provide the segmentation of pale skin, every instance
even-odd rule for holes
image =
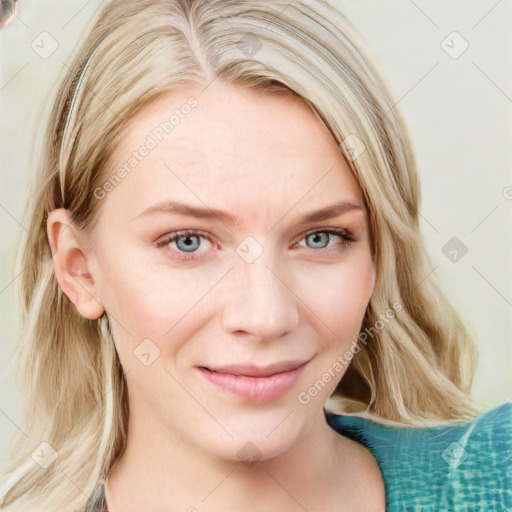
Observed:
[[[181,510],[308,511],[320,510],[385,511],[384,482],[375,458],[367,448],[335,432],[326,422],[322,407],[343,375],[344,369],[304,406],[296,397],[310,387],[356,339],[375,284],[375,268],[371,252],[367,214],[358,185],[330,133],[301,101],[290,94],[263,95],[215,83],[207,88],[185,88],[165,95],[128,122],[131,129],[114,151],[110,176],[139,148],[155,127],[193,96],[199,104],[139,162],[137,166],[100,201],[100,216],[92,234],[73,226],[65,209],[51,211],[47,225],[57,282],[84,318],[97,319],[106,311],[110,321],[117,351],[126,374],[130,412],[127,448],[111,470],[106,497],[110,512],[171,511]],[[249,362],[262,366],[297,358],[309,360],[292,388],[276,399],[263,402],[246,400],[210,383],[199,374],[198,367]],[[145,209],[169,200],[227,212],[237,218],[236,224],[164,211],[140,215]],[[351,205],[327,219],[300,224],[298,218],[336,203]],[[249,264],[235,249],[248,237],[254,237],[263,253]],[[145,338],[161,352],[148,366],[133,353]],[[254,465],[244,464],[237,454],[246,443],[257,448],[260,457]],[[156,246],[172,233],[187,229],[201,233]],[[342,235],[326,233],[325,228],[339,229],[353,239],[347,243]],[[194,261],[180,258],[187,255],[198,257]]]

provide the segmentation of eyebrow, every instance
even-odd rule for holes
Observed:
[[[161,213],[184,215],[201,219],[216,219],[231,227],[240,226],[240,219],[230,213],[221,210],[205,207],[201,207],[179,202],[171,201],[167,201],[147,208],[133,219],[152,214]],[[320,209],[306,213],[298,219],[298,224],[304,224],[331,219],[349,211],[356,210],[364,210],[363,204],[350,202],[342,202],[333,204]]]

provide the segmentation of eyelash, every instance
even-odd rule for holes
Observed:
[[[206,239],[211,243],[213,243],[212,237],[201,231],[191,230],[183,230],[181,231],[176,231],[166,238],[157,242],[156,245],[159,248],[163,248],[180,238],[184,238],[188,236],[198,236]],[[338,236],[343,240],[339,245],[345,247],[355,241],[351,233],[347,229],[339,228],[325,228],[323,229],[317,229],[304,234],[299,241],[313,234],[320,233],[325,233]],[[198,260],[203,257],[195,255],[194,251],[188,254],[182,251],[177,251],[180,255],[176,258],[184,260]],[[332,251],[326,248],[316,250],[317,252],[326,251],[331,255]],[[298,242],[294,244],[294,248],[298,243]]]

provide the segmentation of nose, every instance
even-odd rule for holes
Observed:
[[[297,298],[294,294],[290,285],[290,280],[285,269],[277,265],[273,258],[266,258],[265,253],[252,263],[241,260],[235,261],[235,267],[230,273],[230,277],[225,284],[226,288],[222,314],[222,326],[225,331],[239,336],[243,334],[251,335],[259,341],[277,339],[296,329],[299,321],[299,313],[297,305]]]

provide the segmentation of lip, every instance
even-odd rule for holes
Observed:
[[[304,368],[310,360],[282,362],[263,367],[259,367],[251,364],[229,365],[214,368],[198,367],[199,373],[211,383],[245,400],[258,401],[262,402],[274,400],[285,394],[297,381]]]

